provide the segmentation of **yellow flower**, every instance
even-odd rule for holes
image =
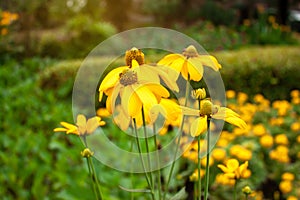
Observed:
[[[277,160],[278,162],[285,163],[289,163],[290,159],[288,154],[289,150],[286,146],[280,145],[275,148],[277,149],[272,150],[269,154],[270,158],[274,160]]]
[[[208,55],[199,55],[196,49],[192,44],[185,49],[184,50],[182,54],[170,54],[166,56],[158,62],[158,66],[159,65],[169,66],[174,69],[183,76],[186,80],[191,79],[189,80],[199,81],[202,79],[203,73],[203,66],[206,66],[211,68],[216,71],[218,71],[221,67],[216,58],[212,56]]]
[[[282,174],[281,179],[287,181],[293,181],[295,179],[295,175],[291,173],[287,172],[286,172]]]
[[[221,161],[225,159],[226,155],[226,151],[224,149],[220,148],[214,148],[211,154],[213,156],[211,157],[218,161]]]
[[[246,161],[250,160],[252,157],[252,152],[244,147],[240,145],[235,145],[230,148],[230,154],[233,156],[237,157],[239,160]]]
[[[254,135],[258,136],[262,136],[266,134],[267,130],[266,132],[266,129],[263,124],[258,124],[253,126],[253,130],[252,130]]]
[[[77,117],[77,120],[76,125],[71,124],[66,122],[61,122],[60,124],[64,127],[62,128],[56,128],[55,127],[54,132],[66,132],[66,134],[73,134],[81,136],[91,134],[100,126],[104,126],[105,124],[105,122],[100,120],[102,119],[100,117],[96,117],[90,118],[87,120],[85,116],[81,114],[80,113]]]
[[[198,177],[199,171],[197,168],[192,174],[192,175],[189,176],[190,181],[194,182],[198,181]],[[205,174],[205,170],[201,169],[200,170],[200,178],[203,178]]]
[[[170,89],[178,91],[177,83],[171,80],[178,74],[174,70],[166,72],[166,67],[143,65],[140,66],[139,63],[143,64],[143,53],[141,57],[141,52],[135,48],[130,49],[132,50],[126,52],[126,63],[131,62],[130,66],[123,66],[112,70],[105,76],[99,87],[99,101],[101,101],[104,93],[108,96],[106,102],[106,107],[109,112],[112,113],[116,103],[118,96],[120,96],[122,107],[125,115],[132,118],[136,118],[141,112],[143,106],[146,115],[151,107],[160,102],[161,97],[169,97],[169,91],[160,84],[160,78],[167,84]]]
[[[291,130],[295,132],[300,130],[300,122],[294,122],[291,126]]]
[[[85,148],[81,153],[82,156],[85,157],[89,157],[93,156],[94,152],[92,152],[89,148]]]
[[[252,192],[251,188],[248,186],[244,186],[246,187],[242,188],[242,192],[247,195],[251,194]]]
[[[262,136],[260,139],[260,143],[263,147],[268,148],[272,147],[273,145],[273,138],[272,136],[267,134],[267,135]]]
[[[207,156],[204,157],[200,159],[202,160],[200,161],[202,166],[205,167],[206,165],[207,160]],[[209,162],[209,166],[212,166],[214,163],[214,159],[211,157],[210,156]]]
[[[295,196],[289,196],[288,195],[287,200],[297,200],[299,199]]]
[[[230,99],[235,98],[236,94],[234,90],[227,90],[226,93],[226,97]]]
[[[247,101],[248,97],[249,96],[245,93],[241,92],[239,92],[237,96],[237,101],[239,105],[240,103],[240,105],[245,103]]]
[[[289,143],[287,136],[284,134],[278,134],[280,135],[276,135],[275,138],[275,143],[278,144],[284,145],[288,145]]]
[[[298,90],[292,90],[290,94],[292,98],[295,98],[300,97],[300,91]]]
[[[232,179],[227,176],[225,175],[227,174],[217,174],[216,179],[216,183],[223,185],[225,185],[234,186],[236,181],[235,179]]]
[[[207,128],[207,118],[212,118],[222,120],[224,120],[229,123],[239,127],[242,128],[246,128],[247,126],[245,122],[241,119],[239,115],[230,109],[225,107],[221,107],[216,105],[213,105],[211,101],[209,99],[205,99],[200,102],[200,110],[196,110],[191,108],[183,107],[181,106],[184,116],[185,115],[199,116],[192,123],[190,132],[193,138],[205,132]]]
[[[279,185],[279,188],[283,194],[285,194],[291,192],[293,187],[292,188],[292,183],[291,181],[287,181],[283,180],[285,181],[281,181]]]
[[[229,159],[226,163],[226,165],[219,164],[218,167],[223,171],[225,175],[232,179],[249,178],[251,174],[251,171],[247,169],[248,167],[248,161],[247,161],[241,165],[240,166],[238,160],[234,159]]]
[[[298,135],[297,138],[297,142],[300,143],[300,135]]]
[[[192,91],[192,97],[195,99],[197,99],[201,100],[206,98],[206,92],[205,88],[200,88]]]
[[[99,108],[96,113],[97,113],[97,116],[107,118],[105,117],[109,117],[111,114],[111,112],[110,114],[106,108]]]

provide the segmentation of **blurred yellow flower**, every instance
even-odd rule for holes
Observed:
[[[263,135],[260,139],[260,144],[263,146],[261,147],[269,148],[273,146],[273,138],[272,136],[267,134],[268,135]]]
[[[291,192],[293,188],[292,183],[293,182],[289,181],[283,180],[285,181],[281,181],[279,185],[279,187],[280,191],[284,194]]]
[[[227,176],[232,179],[248,178],[251,176],[251,172],[248,168],[248,161],[240,165],[239,164],[238,160],[234,159],[229,159],[228,161],[227,159],[226,165],[221,164],[217,165],[224,173]]]
[[[293,181],[295,179],[295,175],[289,172],[286,172],[282,174],[281,179],[287,181]]]
[[[288,101],[284,100],[276,100],[278,101],[274,101],[272,105],[273,108],[277,109],[278,115],[281,116],[285,116],[291,107],[290,103]]]
[[[63,127],[64,128],[59,127],[54,129],[54,132],[66,132],[66,134],[73,134],[81,136],[91,134],[100,126],[104,126],[105,124],[105,122],[100,120],[102,119],[100,117],[96,117],[90,118],[87,120],[85,116],[81,114],[80,113],[77,117],[76,125],[71,124],[66,122],[62,122],[60,123]]]
[[[300,135],[298,135],[297,138],[297,142],[300,143]]]
[[[242,161],[247,161],[251,160],[252,156],[252,152],[244,147],[240,145],[234,145],[230,148],[230,152],[229,150],[231,156],[235,156],[237,158]]]
[[[227,176],[225,175],[227,174],[217,174],[216,179],[215,178],[216,183],[223,185],[225,185],[234,186],[236,182],[236,180],[234,179],[232,179]]]
[[[295,196],[289,196],[288,195],[287,200],[297,200],[299,199]]]
[[[266,129],[263,124],[256,124],[258,125],[254,125],[252,131],[255,136],[262,136],[266,134],[267,133]]]
[[[227,90],[226,93],[226,97],[229,99],[235,98],[236,94],[234,90]]]
[[[102,117],[106,118],[104,117],[108,117],[112,114],[105,108],[99,108],[96,113],[97,115],[97,116]]]
[[[246,186],[242,188],[242,192],[247,195],[251,194],[252,192],[251,188],[248,186]]]
[[[4,11],[0,13],[3,16],[0,16],[0,26],[6,26],[11,24],[11,23],[19,18],[19,15],[16,13],[12,13],[8,11]]]
[[[198,181],[198,177],[199,171],[197,168],[192,174],[192,175],[189,176],[190,181],[194,182]],[[203,178],[205,174],[205,170],[201,169],[200,170],[200,178]]]
[[[290,94],[292,98],[295,98],[300,97],[300,91],[298,90],[292,90]]]
[[[4,35],[3,36],[8,34],[8,29],[6,28],[2,28],[1,30],[1,34],[0,35]]]
[[[194,99],[198,99],[201,100],[206,98],[206,92],[205,88],[199,88],[197,89],[192,91],[192,96]]]
[[[199,81],[202,79],[203,73],[203,66],[206,66],[211,68],[216,71],[218,71],[221,67],[216,58],[212,56],[208,55],[199,55],[196,48],[192,45],[191,45],[184,49],[184,50],[182,54],[170,54],[161,59],[158,63],[158,65],[169,66],[174,69],[183,76],[186,80],[191,79],[189,80]]]
[[[239,92],[237,96],[237,101],[239,105],[240,105],[244,104],[247,100],[248,99],[248,95],[246,93],[240,92]]]
[[[275,138],[275,143],[278,144],[284,145],[288,145],[289,143],[287,136],[284,134],[278,134],[280,135],[276,135]]]
[[[214,148],[211,154],[212,158],[218,161],[221,161],[225,159],[226,157],[226,151],[224,149],[220,148]]]
[[[292,131],[296,132],[300,130],[300,122],[294,122],[293,124],[292,122],[291,129]]]
[[[207,156],[206,156],[202,158],[201,159],[201,164],[204,168],[206,166],[207,158]],[[211,157],[210,156],[209,162],[209,166],[212,166],[214,163],[214,159]]]
[[[289,163],[290,161],[290,159],[288,154],[289,150],[288,147],[281,145],[277,146],[275,150],[270,151],[269,155],[271,159],[276,160],[279,162],[284,163]]]
[[[81,153],[82,156],[85,157],[89,157],[93,156],[94,152],[92,152],[89,148],[85,148]]]

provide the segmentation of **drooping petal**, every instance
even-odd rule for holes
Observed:
[[[158,62],[158,65],[164,65],[166,66],[173,62],[175,60],[182,57],[182,55],[178,54],[170,54],[168,55],[167,55]]]
[[[139,83],[155,83],[159,84],[160,82],[160,80],[158,74],[152,69],[155,67],[149,67],[145,65],[144,67],[144,65],[137,68],[135,70],[137,73]]]
[[[138,87],[134,87],[133,85],[133,88],[135,92],[138,96],[141,102],[142,102],[142,106],[143,106],[145,110],[150,110],[154,105],[158,104],[157,98],[156,97],[150,89],[149,85],[145,85]],[[155,84],[151,84],[151,85],[158,86],[160,85]]]
[[[113,88],[109,90],[108,91],[108,96],[106,100],[106,108],[109,113],[113,113],[115,108],[117,98],[123,87],[121,84],[117,83],[117,85]]]
[[[159,84],[153,84],[149,83],[151,84],[147,84],[143,85],[145,86],[154,94],[161,97],[168,98],[170,95],[169,91],[166,88]]]
[[[170,67],[174,69],[175,70],[180,73],[181,72],[182,74],[182,69],[184,65],[185,61],[186,60],[182,57],[179,58],[173,61],[170,65]]]
[[[87,133],[90,134],[94,132],[98,127],[100,125],[99,122],[99,117],[94,117],[87,120],[87,122],[86,127],[87,125]]]
[[[140,99],[134,90],[133,89],[131,84],[130,86],[125,86],[121,96],[121,104],[124,110],[124,113],[128,116],[132,117],[136,115],[141,112],[142,104],[141,100]]]
[[[77,126],[74,125],[66,122],[61,122],[59,123],[67,129],[77,129]]]
[[[199,116],[200,115],[199,110],[194,109],[187,107],[183,106],[179,106],[179,107],[182,111],[183,116],[184,115],[195,116]]]
[[[176,102],[171,99],[166,99],[162,98],[160,102],[160,106],[161,104],[166,111],[167,115],[166,117],[168,120],[175,121],[180,117],[182,116],[182,112],[179,106]]]
[[[56,128],[52,131],[57,132],[64,132],[68,131],[68,129],[60,127]]]
[[[130,124],[131,118],[127,115],[125,113],[124,109],[119,105],[116,109],[118,112],[118,114],[113,118],[114,122],[118,125],[121,130],[126,131],[128,128]]]
[[[114,87],[119,80],[119,75],[126,69],[128,69],[128,66],[123,66],[114,69],[108,73],[102,81],[99,88],[99,92],[103,91],[105,93],[107,89]]]
[[[230,169],[229,171],[227,167],[222,164],[218,164],[217,167],[221,169],[224,173],[231,173],[231,172]]]
[[[77,116],[77,117],[76,125],[78,126],[78,130],[80,134],[84,134],[85,133],[87,129],[86,122],[86,117],[84,115],[80,114]]]
[[[202,79],[203,75],[203,66],[200,60],[195,57],[196,58],[192,58],[188,59],[187,64],[188,73],[190,74],[190,80],[199,81]]]
[[[164,118],[167,118],[167,112],[162,105],[157,104],[152,107],[151,108],[149,112],[149,115],[151,122],[155,122],[157,118],[159,115],[159,114],[163,115]]]
[[[203,133],[207,130],[207,123],[206,116],[204,117],[199,117],[195,120],[192,122],[191,126],[191,130],[190,130],[192,138],[193,137],[194,137],[198,136]]]
[[[188,80],[189,75],[188,70],[187,62],[185,59],[185,63],[184,61],[181,71],[181,73],[182,77],[186,80]]]
[[[238,117],[226,117],[225,120],[227,122],[240,128],[245,129],[247,128],[247,123],[246,125],[245,121]]]
[[[203,65],[207,67],[211,67],[213,70],[217,71],[223,67],[220,65],[215,57],[210,55],[200,55],[199,54],[198,59],[201,61]]]

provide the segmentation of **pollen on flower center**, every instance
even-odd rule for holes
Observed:
[[[184,52],[181,54],[187,58],[197,57],[198,55],[198,53],[196,49],[193,45],[191,45],[189,46],[182,51]]]
[[[127,70],[129,69],[125,70],[121,73],[120,73],[119,77],[120,75],[120,83],[124,86],[131,85],[135,83],[137,83],[138,79],[137,74],[135,71],[131,70]]]
[[[126,65],[131,67],[132,61],[132,60],[136,60],[137,61],[139,65],[143,65],[144,63],[144,55],[142,51],[141,50],[134,47],[133,48],[127,51],[126,50],[125,57]]]
[[[210,116],[217,113],[219,109],[219,106],[213,105],[213,104],[210,100],[206,99],[201,101],[200,116],[207,115],[205,116]]]

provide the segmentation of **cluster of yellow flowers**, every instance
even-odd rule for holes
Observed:
[[[16,13],[14,13],[7,11],[2,11],[2,13],[0,9],[0,29],[1,27],[0,35],[6,35],[8,32],[7,26],[9,26],[12,22],[17,20],[19,17],[20,16]]]

